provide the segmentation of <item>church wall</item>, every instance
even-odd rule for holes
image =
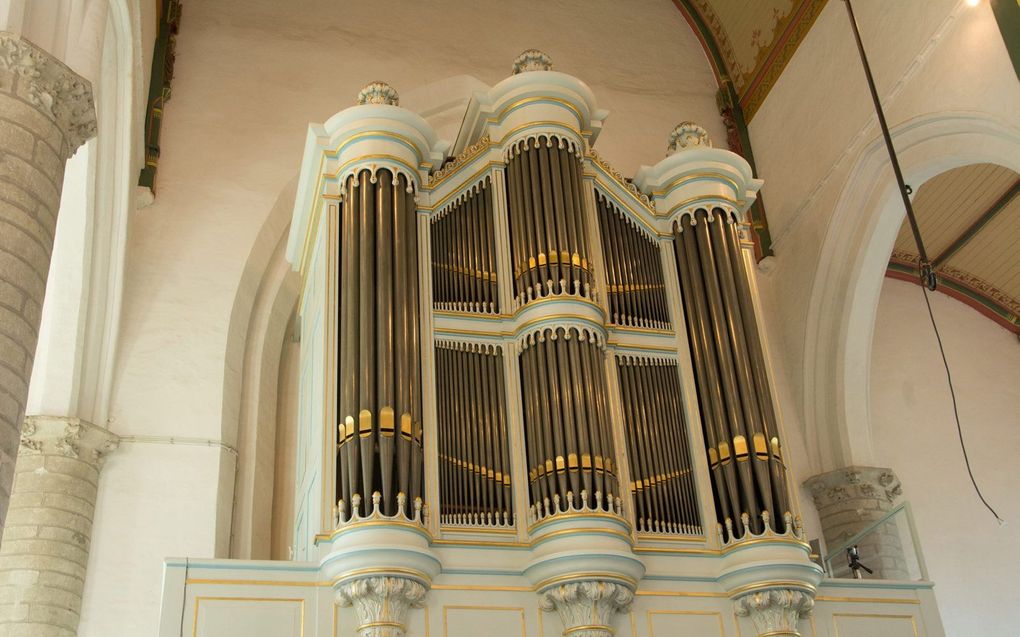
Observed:
[[[1020,449],[1020,392],[1016,379],[1020,364],[1020,344],[1016,336],[955,299],[937,293],[930,296],[952,374],[963,432],[974,474],[987,500],[1010,525],[1001,528],[975,495],[964,464],[942,364],[919,285],[887,278],[883,284],[871,357],[871,414],[878,465],[894,468],[903,485],[904,497],[911,503],[947,634],[1008,634],[1015,629],[1020,613],[1015,606],[1015,574],[1020,561],[1020,534],[1014,524],[1020,517],[1020,472],[1014,470]]]
[[[1003,588],[967,561],[977,545],[995,546],[1013,536],[989,523],[983,536],[975,529],[990,516],[972,506],[966,474],[945,489],[929,486],[947,463],[960,461],[954,428],[943,438],[929,438],[930,419],[907,415],[903,394],[894,394],[901,372],[867,364],[870,345],[846,352],[846,320],[871,325],[876,307],[865,303],[851,319],[847,307],[820,303],[837,280],[840,294],[850,295],[858,284],[877,299],[888,251],[872,264],[855,259],[868,251],[859,245],[845,248],[854,258],[831,260],[831,247],[844,239],[867,242],[874,234],[867,213],[871,210],[847,208],[843,232],[834,220],[844,200],[877,202],[879,187],[895,187],[881,147],[881,173],[862,175],[856,171],[869,146],[881,140],[843,3],[830,1],[749,126],[776,254],[759,266],[758,280],[776,368],[788,442],[806,449],[792,468],[801,482],[814,474],[852,464],[889,466],[903,479],[903,499],[912,503],[929,568],[946,620],[946,634],[967,634],[1010,618],[1006,604],[978,603],[978,599],[996,600]],[[1018,130],[1016,108],[1020,95],[1002,39],[987,3],[971,9],[963,2],[853,3],[890,127],[960,115]],[[930,346],[920,289],[909,285],[897,301],[901,314],[880,309],[875,344],[902,356]],[[947,137],[925,145],[923,158],[900,146],[900,157],[908,182],[916,188],[935,171],[976,160],[991,148],[962,148]],[[1018,408],[991,386],[972,402],[995,396],[973,420],[1004,423]],[[1004,344],[1009,334],[975,313],[972,319],[949,314],[939,323],[963,332],[983,321],[984,329],[1000,332]],[[904,338],[906,311],[922,326],[911,338]],[[991,473],[985,481],[1006,492],[1011,483],[999,473]],[[915,456],[918,443],[937,444],[938,456]],[[997,553],[1003,572],[1018,563],[1015,553]],[[903,212],[892,202],[896,217],[879,221],[898,230]],[[805,517],[809,537],[821,535],[811,515]],[[941,401],[948,397],[941,380],[930,393]],[[935,293],[936,316],[949,300]],[[953,593],[968,586],[969,606]],[[1014,370],[1001,381],[1015,376],[1016,361],[994,363]],[[860,393],[844,393],[852,380]],[[870,441],[852,433],[871,431]],[[880,413],[895,402],[899,411]],[[967,502],[965,510],[954,508],[961,499]],[[980,355],[970,360],[973,375]],[[933,368],[934,379],[942,379],[940,368]]]
[[[187,438],[232,446],[237,432],[224,429],[224,362],[231,314],[240,281],[255,238],[280,192],[297,172],[308,121],[319,121],[353,102],[358,90],[369,81],[383,78],[399,90],[408,106],[427,112],[445,137],[453,138],[467,95],[429,89],[455,76],[469,76],[490,84],[507,76],[511,60],[524,48],[539,47],[551,55],[559,69],[582,76],[613,115],[597,146],[626,175],[663,157],[665,135],[681,119],[700,121],[719,144],[726,137],[715,107],[715,82],[699,44],[675,7],[665,2],[615,3],[448,3],[441,13],[426,3],[337,3],[318,0],[299,4],[263,1],[222,0],[187,4],[178,43],[172,98],[165,107],[155,204],[134,213],[128,249],[122,322],[110,426],[118,435]],[[235,457],[215,446],[125,443],[103,471],[94,537],[94,551],[80,635],[146,634],[158,620],[160,559],[169,555],[224,556],[223,507],[230,507]]]
[[[833,212],[866,145],[881,138],[850,30],[843,2],[828,4],[749,126],[763,188],[776,255],[759,278],[766,304],[775,308],[766,319],[788,371],[790,408],[783,411],[791,428],[800,428],[813,451],[811,473],[837,468],[817,439],[818,429],[846,426],[836,414],[838,399],[831,386],[812,387],[808,362],[825,343],[811,342],[817,334],[811,311],[812,289],[822,276],[816,274],[823,260],[822,246],[832,229]],[[890,3],[858,2],[854,6],[890,127],[944,113],[965,113],[1018,126],[1015,108],[1020,95],[1005,47],[987,2],[971,9],[962,2],[923,2]],[[823,420],[812,413],[818,404],[830,405]],[[909,182],[913,167],[900,156]],[[848,272],[860,266],[858,262],[842,264]],[[892,171],[887,172],[888,184],[893,187]],[[866,452],[857,462],[869,462]],[[880,275],[868,284],[877,287]]]

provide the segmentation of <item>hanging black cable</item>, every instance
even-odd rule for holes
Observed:
[[[850,0],[845,0],[850,22],[878,119],[905,209],[907,218],[919,253],[919,274],[922,284],[933,292],[937,286],[937,281],[926,252],[909,196],[910,192],[909,188],[905,183],[873,78],[861,38]]]
[[[1001,525],[1004,522],[983,496],[972,472],[963,436],[952,379],[944,349],[928,296],[928,291],[935,291],[937,287],[937,279],[926,252],[910,199],[911,189],[905,183],[870,68],[850,0],[844,0],[848,13],[850,22],[879,123],[905,209],[907,218],[919,253],[919,275],[931,323],[935,333],[947,378],[960,445],[971,482],[980,500]]]

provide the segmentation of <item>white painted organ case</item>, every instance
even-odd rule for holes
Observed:
[[[301,399],[294,562],[167,562],[162,634],[212,635],[422,636],[797,635],[940,635],[941,630],[927,586],[867,587],[843,580],[824,580],[805,540],[795,508],[756,310],[746,211],[761,184],[741,157],[712,147],[703,128],[683,122],[671,133],[667,158],[627,181],[592,148],[607,115],[583,81],[555,71],[542,53],[530,50],[517,59],[512,76],[471,100],[455,145],[440,141],[422,117],[399,107],[395,90],[379,82],[364,88],[355,105],[309,131],[287,256],[303,275]],[[167,608],[190,609],[182,623]]]

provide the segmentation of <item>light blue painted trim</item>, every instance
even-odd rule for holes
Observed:
[[[346,139],[332,151],[326,151],[326,155],[332,158],[338,158],[341,153],[348,145],[370,139],[382,139],[398,143],[412,151],[420,164],[424,163],[423,154],[421,150],[416,146],[404,140],[397,137],[386,135],[368,135],[354,139]],[[351,135],[359,135],[360,131],[353,131]]]
[[[522,577],[523,575],[523,571],[507,571],[497,570],[497,571],[481,569],[445,569],[440,573],[443,575],[482,575]]]
[[[205,563],[206,564],[192,562],[186,563],[165,561],[164,564],[166,568],[187,568],[192,571],[197,570],[236,570],[259,571],[300,572],[317,572],[320,568],[314,565],[306,566],[290,566],[286,565],[274,566],[265,566],[249,564]]]
[[[395,554],[399,553],[412,555],[416,558],[424,558],[432,561],[441,569],[441,561],[436,557],[427,553],[391,547],[366,547],[344,554],[338,554],[334,553],[329,555],[320,562],[320,568],[337,560],[345,558],[350,555],[370,553],[380,553]]]
[[[498,124],[502,124],[510,114],[518,109],[541,103],[553,105],[569,112],[578,122],[578,128],[582,130],[586,127],[586,122],[581,121],[577,112],[573,109],[560,102],[546,99],[537,99],[539,100],[530,101],[526,104],[522,104],[516,105],[511,108],[506,110],[498,121]]]
[[[440,545],[433,545],[433,548],[440,550],[450,549],[463,550],[502,550],[525,551],[529,551],[532,549],[528,546],[523,546],[509,545],[505,546],[491,545],[474,545],[444,544]],[[448,540],[455,542],[458,540]]]
[[[390,530],[399,530],[407,532],[412,532],[418,534],[431,543],[432,537],[424,528],[393,527],[395,528]],[[378,526],[364,527],[359,528],[356,524],[348,530],[344,530],[343,536],[347,536],[352,535],[366,531],[378,530]],[[333,544],[341,535],[334,535],[328,538],[316,538],[315,545],[318,546],[319,542]]]
[[[646,574],[642,580],[682,582],[718,583],[717,578],[713,577],[685,576],[652,575]]]
[[[618,537],[615,532],[608,532],[605,530],[593,528],[589,530],[583,526],[581,529],[577,529],[576,533],[571,534],[571,537],[582,536],[607,536],[618,540]],[[557,539],[559,538],[555,537],[549,538],[545,536],[539,536],[532,539],[531,548],[536,547],[543,543]]]
[[[616,561],[627,562],[632,563],[637,562],[643,565],[643,562],[635,556],[608,555],[604,553],[592,553],[590,554],[575,554],[552,558],[536,563],[529,565],[525,570],[525,572],[540,565],[544,567],[549,564],[560,562],[565,560],[576,561],[582,561],[588,559],[610,559]],[[623,577],[617,577],[617,579],[626,579]]]
[[[811,566],[803,564],[770,564],[751,566],[734,571],[726,576],[732,576],[733,573],[743,573],[766,570],[771,571],[777,568],[790,569],[802,569],[817,574],[822,574],[821,568],[812,562]],[[721,578],[713,580],[718,582]]]
[[[904,581],[886,580],[866,579],[862,580],[837,578],[826,578],[820,583],[819,588],[823,587],[836,588],[874,588],[896,590],[920,590],[933,589],[936,583],[929,581],[920,581],[914,582]]]
[[[724,553],[726,556],[743,550],[762,546],[762,543],[757,542],[753,544],[741,545],[739,544],[731,548],[725,548]],[[790,542],[778,541],[773,544],[781,546],[787,546],[800,549],[804,551],[805,555],[810,555],[810,547],[798,544],[794,544]]]

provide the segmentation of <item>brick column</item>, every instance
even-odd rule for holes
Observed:
[[[90,84],[48,53],[16,35],[0,31],[0,527],[6,513],[37,338],[62,186],[65,161],[96,131],[95,111]]]
[[[877,521],[893,508],[895,498],[902,493],[900,482],[891,469],[885,468],[852,466],[811,477],[804,483],[812,495],[818,511],[828,552],[835,549]],[[909,579],[908,570],[896,520],[891,520],[872,532],[858,543],[861,562],[875,571],[865,577],[875,579]],[[837,577],[852,577],[845,558],[841,557],[832,562]]]
[[[98,477],[103,455],[117,446],[118,438],[106,430],[73,418],[30,416],[25,420],[7,521],[0,550],[0,634],[11,637],[74,637],[77,632],[97,491]]]

